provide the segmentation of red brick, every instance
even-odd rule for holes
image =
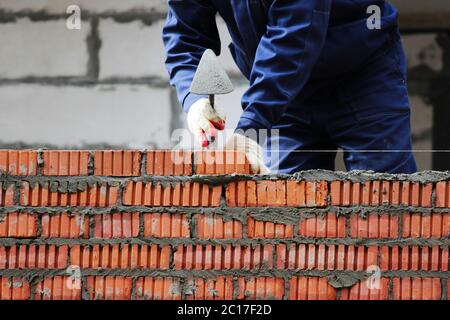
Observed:
[[[436,207],[441,208],[450,208],[450,182],[446,181],[448,182],[440,182],[436,183]]]
[[[265,236],[265,223],[266,222],[257,220],[254,222],[255,226],[255,230],[254,237],[258,238],[264,238]]]
[[[449,246],[442,248],[442,271],[449,271],[449,265],[450,261],[449,256]],[[436,265],[437,264],[435,256],[433,256],[432,259],[432,265]],[[435,248],[437,247],[433,247],[433,250],[437,251]],[[434,254],[434,252],[431,253]]]
[[[414,270],[437,271],[446,271],[448,268],[448,249],[437,246],[431,247],[421,247],[417,246],[407,247],[400,247],[400,252],[397,246],[390,247],[386,246],[381,247],[380,264],[382,271],[393,270]]]
[[[6,277],[2,276],[4,277],[0,277],[0,300],[28,300],[30,297],[30,283],[23,278],[17,277]]]
[[[299,223],[299,235],[306,237],[318,237],[320,238],[327,237],[333,238],[340,237],[338,238],[345,237],[345,217],[343,216],[338,217],[335,213],[331,212],[321,216],[313,216],[315,217],[301,219]]]
[[[122,212],[124,213],[102,214],[94,214],[94,238],[121,238],[138,237],[139,233],[139,213],[130,213]]]
[[[389,205],[391,202],[391,197],[392,193],[391,189],[393,189],[393,187],[389,181],[383,181],[381,184],[381,205]]]
[[[410,252],[410,248],[406,246],[400,246],[399,249],[399,255],[400,259],[399,263],[401,271],[402,270],[406,270],[410,268],[411,266],[412,255]]]
[[[201,174],[214,174],[216,170],[215,165],[215,152],[213,151],[206,151],[204,152],[199,152],[195,153],[195,169],[196,173]]]
[[[286,196],[287,197],[286,181],[276,181],[276,205],[274,206],[286,206],[287,202]]]
[[[313,207],[318,206],[316,207],[326,206],[327,198],[327,183],[322,181],[323,182],[313,182],[308,181],[306,184],[305,196],[306,198],[306,206],[311,207]]]
[[[202,278],[198,278],[196,279],[189,279],[188,282],[188,288],[186,291],[186,299],[189,300],[204,300],[206,299],[205,288],[205,284],[206,280]]]
[[[241,182],[237,182],[239,186],[238,191],[241,196],[245,198],[245,200],[243,201],[239,201],[238,204],[244,206],[257,206],[257,197],[256,192],[257,188],[256,181],[246,181]],[[228,185],[231,187],[232,184]],[[245,195],[245,197],[243,196],[241,195]],[[228,200],[227,203],[228,205]]]
[[[450,226],[448,222],[450,214],[446,213],[432,213],[431,215],[427,214],[417,213],[405,213],[403,216],[403,237],[406,238],[410,237],[415,238],[419,237],[422,238],[439,238],[448,236],[450,233]]]
[[[224,247],[220,245],[195,245],[179,245],[174,255],[175,269],[182,270],[190,270],[194,269],[201,270],[212,270],[210,269],[220,270],[239,269],[246,270],[273,269],[273,245],[257,245],[252,247],[237,245],[234,246],[228,245]]]
[[[12,175],[21,175],[19,176],[36,175],[37,173],[37,152],[30,150],[0,150],[0,171]]]
[[[171,235],[171,225],[174,221],[171,216],[171,215],[167,213],[163,213],[161,216],[161,236],[164,237],[170,237]]]
[[[5,213],[3,217],[0,220],[0,237],[30,238],[37,236],[37,217],[35,214],[31,214],[24,212],[16,213],[18,212],[12,212],[10,213]]]
[[[80,282],[74,282],[72,278],[68,276],[55,276],[46,278],[37,282],[34,297],[35,300],[81,300],[81,289]]]
[[[187,300],[233,300],[233,278],[230,276],[220,276],[215,279],[192,278],[188,278],[187,283],[187,289],[185,292]]]
[[[442,214],[440,213],[432,213],[431,216],[431,236],[434,238],[440,238],[442,235],[442,229],[443,223]]]
[[[371,281],[370,279],[363,281],[358,282],[350,288],[345,288],[341,289],[341,293],[340,300],[388,300],[388,290],[389,278],[381,278],[377,281],[378,280]]]
[[[232,152],[232,151],[210,150],[212,151],[201,151],[195,152],[194,158],[195,162],[196,174],[251,174],[251,170],[250,165],[244,153]]]
[[[237,220],[231,220],[227,221],[222,218],[217,214],[196,214],[197,228],[197,237],[201,239],[210,239],[217,238],[215,239],[232,238],[242,238],[242,223]]]
[[[403,215],[402,226],[403,228],[402,233],[402,237],[410,237],[411,233],[411,213],[406,213],[404,214]]]
[[[42,232],[41,237],[46,238],[83,238],[87,239],[89,236],[89,220],[88,216],[63,212],[63,213],[48,215],[50,214],[42,214]]]
[[[364,263],[367,261],[366,247],[357,247],[356,250],[356,270],[363,271],[367,269],[368,265]],[[349,261],[347,262],[351,262],[353,261]]]
[[[398,216],[385,213],[368,213],[367,217],[363,217],[358,213],[356,214],[352,214],[350,218],[350,236],[353,238],[398,238]]]
[[[253,277],[249,278],[238,278],[238,299],[260,300],[264,299],[275,300],[280,300],[284,298],[285,288],[284,280],[282,278],[270,277]]]
[[[280,224],[266,221],[259,221],[249,217],[247,220],[247,237],[250,238],[293,238],[293,225],[284,224]]]
[[[136,279],[136,288],[135,299],[140,300],[181,300],[181,286],[179,278],[164,277],[166,278],[156,277],[140,277]]]
[[[189,222],[186,215],[163,213],[147,213],[143,215],[144,219],[144,237],[171,237],[175,238],[180,237],[190,237],[190,231]]]
[[[246,206],[248,201],[253,201],[256,206],[256,183],[253,181],[239,181],[237,182],[230,182],[229,187],[225,191],[225,196],[228,206],[232,207],[241,206]],[[250,183],[253,183],[253,191],[251,188],[247,193],[247,183],[250,189]],[[253,198],[251,193],[252,191],[254,196]]]
[[[128,277],[118,276],[91,276],[87,277],[86,290],[89,296],[89,300],[131,300],[132,284],[132,278]]]
[[[98,269],[96,268],[113,269],[142,268],[155,269],[168,269],[171,253],[170,246],[159,246],[155,244],[151,245],[132,245],[126,244],[120,245],[116,244],[114,245],[95,245],[91,247],[87,246],[81,248],[77,245],[72,246],[70,250],[70,260],[72,265],[76,265],[82,268],[87,268]]]
[[[280,206],[298,206],[321,207],[326,206],[327,192],[327,183],[323,181],[321,182],[289,181],[266,181],[247,181],[246,187],[241,183],[242,188],[237,188],[238,184],[235,181],[227,185],[226,192],[227,205],[232,207],[239,206],[271,206],[275,207]]]
[[[336,290],[328,284],[326,277],[321,278],[317,277],[292,277],[289,282],[289,300],[336,300]]]
[[[271,181],[261,181],[257,182],[257,205],[260,206],[269,206],[269,203],[268,194],[271,193],[273,194],[275,190],[274,185],[275,187],[275,182]]]
[[[226,202],[228,207],[236,207],[239,205],[245,206],[247,202],[247,198],[249,197],[249,193],[244,191],[242,193],[242,191],[238,193],[238,183],[236,182],[230,182],[227,186],[225,190],[225,194]],[[253,205],[257,207],[256,192],[254,191],[252,192],[256,195],[254,197],[254,201]],[[256,182],[252,181],[255,186],[256,186]]]
[[[0,206],[13,206],[14,204],[14,197],[15,191],[14,184],[6,185],[4,183],[0,182]]]
[[[124,150],[106,150],[104,151],[94,151],[94,175],[99,176],[116,176],[120,177],[129,176],[140,176],[141,153],[140,151]]]
[[[61,246],[49,245],[19,245],[21,246],[0,247],[0,269],[32,269],[36,268],[45,269],[61,269],[67,267],[68,249],[66,245]]]
[[[348,206],[353,204],[360,203],[360,184],[352,183],[349,181],[334,181],[330,183],[331,205],[336,206],[342,205],[343,206]]]
[[[266,223],[265,221],[265,233],[267,238],[274,238],[275,228],[274,223],[272,222],[267,221]]]
[[[201,206],[201,203],[202,195],[200,191],[201,186],[200,185],[199,183],[192,183],[191,187],[190,185],[191,195],[189,201],[188,200],[187,205],[194,206]],[[184,202],[183,205],[186,205]],[[209,188],[208,191],[209,193]]]
[[[167,151],[159,150],[147,153],[147,174],[157,175],[161,176],[164,175],[164,168],[165,160]]]
[[[357,183],[352,183],[348,181],[335,181],[331,183],[331,204],[337,206],[363,205],[367,206],[390,205],[398,205],[422,207],[431,207],[432,186],[431,182],[427,184],[411,183],[407,181],[402,182],[394,181],[368,181],[363,184]]]
[[[447,288],[447,293],[450,292],[450,282],[447,278],[447,287],[446,290]],[[450,300],[450,295],[447,294],[447,300]]]
[[[450,213],[447,213],[442,215],[442,236],[444,237],[448,237],[446,236],[450,235]]]
[[[88,175],[89,151],[77,151],[73,150],[69,151],[52,151],[44,150],[43,153],[43,169],[42,174],[48,176],[80,176]]]
[[[434,246],[430,248],[429,247],[428,254],[428,261],[427,261],[429,269],[433,271],[441,270],[446,271],[447,268],[448,270],[448,262],[445,261],[445,258],[448,257],[448,249],[446,250],[443,249],[442,252],[443,260],[441,260],[441,249],[439,246]],[[442,261],[444,265],[441,264],[441,261]]]
[[[118,188],[117,186],[112,186],[95,184],[91,186],[86,186],[86,191],[78,191],[74,193],[70,193],[52,192],[48,182],[44,188],[39,183],[32,186],[27,182],[23,182],[20,194],[20,204],[24,206],[82,206],[103,207],[112,206],[117,204]],[[60,186],[58,182],[54,182],[55,186],[59,187]]]
[[[304,206],[306,203],[305,195],[304,191],[305,185],[305,181],[300,181],[288,180],[287,182],[286,180],[287,200],[287,205],[290,206]]]
[[[174,185],[157,183],[157,184],[137,182],[129,181],[123,195],[123,205],[166,206],[173,206],[173,202],[179,204],[182,206],[217,206],[220,204],[221,194],[221,186],[212,187],[212,192],[210,192],[210,186],[206,184],[192,183],[194,184],[178,183]]]
[[[296,245],[292,243],[289,247],[289,252],[284,253],[280,247],[277,247],[277,253],[282,253],[282,256],[287,258],[281,265],[279,260],[277,266],[279,269],[320,270],[358,270],[362,271],[373,265],[377,265],[378,249],[376,246],[362,246],[326,245],[310,244],[306,245],[302,244]],[[281,248],[285,248],[283,244]]]
[[[394,300],[441,300],[441,283],[439,278],[414,278],[406,277],[404,278],[393,278],[393,288],[392,286]]]

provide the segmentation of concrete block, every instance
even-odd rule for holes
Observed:
[[[0,119],[0,137],[2,145],[20,142],[27,144],[40,145],[52,145],[56,147],[72,147],[83,148],[83,146],[95,145],[124,146],[132,148],[157,147],[170,147],[171,119],[171,113],[169,89],[153,89],[146,86],[133,86],[129,85],[85,87],[50,87],[35,85],[28,85],[8,86],[0,86],[0,108],[2,112]]]
[[[443,66],[443,51],[441,47],[437,44],[436,39],[437,34],[433,33],[428,34],[422,34],[406,35],[402,37],[406,54],[408,62],[408,67],[411,68],[415,67],[419,65],[426,65],[434,71],[438,72],[442,70]]]
[[[421,96],[415,95],[410,95],[410,99],[412,112],[412,123],[413,145],[413,149],[416,150],[415,155],[417,163],[418,163],[419,171],[424,170],[430,170],[432,167],[432,152],[423,152],[427,150],[432,150],[433,146],[432,139],[433,117],[433,107],[427,103],[425,99]]]
[[[165,57],[162,39],[162,29],[164,24],[163,20],[148,26],[138,21],[127,23],[118,23],[111,19],[105,19],[100,22],[99,31],[102,42],[102,47],[100,53],[101,68],[100,69],[100,77],[105,78],[122,76],[123,77],[133,77],[156,76],[168,79],[167,72],[164,65]],[[224,21],[218,17],[217,22],[222,45],[221,54],[219,58],[221,64],[230,75],[239,76],[240,72],[235,63],[227,46],[232,42]]]
[[[389,0],[401,13],[423,13],[436,12],[437,9],[441,12],[450,12],[450,3],[445,0],[430,0],[426,1],[416,0]]]
[[[81,30],[68,30],[66,27],[66,21],[62,19],[58,20],[42,22],[33,22],[26,18],[18,20],[16,23],[10,23],[0,24],[0,43],[2,44],[0,48],[0,78],[17,78],[29,76],[81,76],[85,75],[87,70],[88,56],[86,44],[86,38],[90,31],[90,26],[84,23]]]
[[[118,23],[111,19],[103,19],[99,25],[99,33],[102,40],[102,46],[100,52],[100,78],[121,77],[136,77],[155,76],[168,79],[168,75],[164,65],[165,57],[161,31],[163,26],[163,20],[148,26],[144,25],[142,22],[136,21],[128,23]]]
[[[66,9],[69,5],[78,4],[82,10],[85,9],[91,12],[100,13],[108,11],[126,11],[136,9],[143,9],[165,11],[167,6],[165,0],[129,0],[125,1],[121,0],[79,0],[75,1],[71,0],[19,0],[21,1],[13,0],[1,0],[0,9],[4,9],[9,11],[32,10],[36,11],[40,10],[44,10],[49,13],[62,14],[66,12]]]

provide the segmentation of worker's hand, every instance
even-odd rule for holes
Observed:
[[[247,159],[250,163],[253,174],[269,174],[270,170],[266,166],[263,159],[263,149],[258,143],[247,137],[238,133],[234,133],[229,140],[225,148],[227,150],[233,150],[239,152],[245,153]]]
[[[225,112],[216,104],[212,108],[209,99],[203,98],[194,103],[189,110],[187,117],[187,121],[189,129],[193,134],[195,138],[202,147],[206,147],[215,141],[217,134],[217,130],[224,130],[225,126],[226,118]]]

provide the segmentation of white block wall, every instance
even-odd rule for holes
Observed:
[[[14,23],[6,23],[0,24],[0,78],[19,78],[29,76],[44,76],[48,77],[63,76],[84,76],[89,58],[85,43],[85,41],[90,31],[89,23],[80,30],[72,31],[67,29],[64,20],[44,21],[40,21],[34,22],[27,18],[19,19]]]
[[[165,57],[163,44],[161,38],[161,30],[163,26],[163,20],[155,22],[152,26],[146,26],[142,22],[136,21],[125,23],[120,23],[116,22],[112,19],[104,19],[100,21],[99,32],[102,43],[100,51],[100,78],[125,77],[143,77],[154,76],[168,79],[167,73],[164,64]]]
[[[70,0],[2,0],[1,3],[0,8],[11,11],[30,10],[38,11],[40,10],[44,10],[50,13],[54,13],[59,14],[66,11],[67,6],[75,4],[86,10],[93,12],[100,13],[111,11],[115,11],[120,12],[132,10],[140,10],[145,9],[159,11],[165,10],[166,0],[88,0],[76,0],[78,1]]]

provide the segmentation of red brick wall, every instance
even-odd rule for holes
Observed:
[[[449,299],[450,175],[443,173],[425,173],[413,175],[349,174],[316,171],[287,176],[254,176],[242,155],[218,152],[122,151],[91,151],[3,150],[0,156],[0,299],[329,299]]]

